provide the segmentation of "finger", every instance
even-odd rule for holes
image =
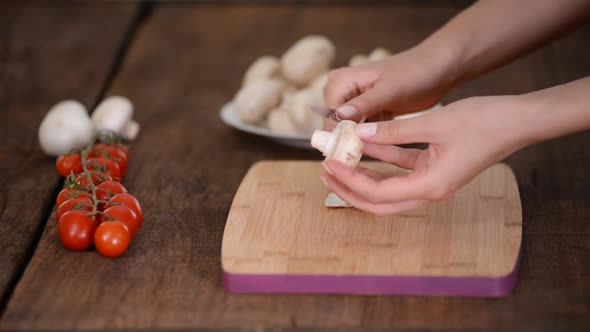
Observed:
[[[331,131],[337,126],[337,122],[334,121],[330,119],[324,118],[323,121],[322,129],[325,131]]]
[[[331,175],[327,174],[322,177],[322,178],[329,189],[330,189],[343,200],[354,207],[363,211],[383,216],[400,213],[414,209],[426,203],[424,200],[416,200],[396,203],[384,204],[374,204],[365,200],[361,197],[357,195]]]
[[[377,79],[381,70],[373,64],[368,64],[356,67],[348,67],[336,69],[329,72],[326,83],[323,90],[324,98],[326,105],[331,108],[336,108],[357,96],[370,87]]]
[[[376,181],[380,181],[388,177],[386,175],[371,169],[365,168],[361,166],[357,166],[355,169],[360,172],[364,174],[372,179]]]
[[[422,150],[416,149],[407,149],[389,145],[383,145],[371,143],[364,143],[363,154],[385,162],[407,169],[413,169],[417,159]]]
[[[382,145],[387,144],[429,143],[433,140],[435,131],[431,126],[428,114],[423,116],[414,118],[359,124],[355,126],[355,132],[363,141]]]
[[[413,200],[423,200],[428,198],[428,194],[432,185],[432,181],[426,176],[413,176],[413,173],[389,177],[381,181],[377,181],[353,168],[350,168],[337,161],[327,160],[322,163],[327,172],[352,191],[366,200],[374,204],[401,202]]]
[[[390,105],[393,98],[392,93],[392,88],[384,84],[377,82],[376,84],[357,96],[349,100],[343,105],[337,108],[336,111],[341,118],[351,120],[357,122],[361,119],[371,117],[386,110]]]

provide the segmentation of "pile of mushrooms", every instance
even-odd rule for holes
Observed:
[[[115,134],[123,139],[131,141],[139,134],[139,124],[132,119],[134,109],[132,103],[128,98],[120,96],[112,96],[103,100],[96,108],[90,117],[87,110],[80,102],[73,100],[66,100],[58,103],[49,110],[39,127],[38,136],[42,150],[48,155],[57,156],[69,153],[75,150],[79,150],[89,145],[97,133],[106,132]]]
[[[311,35],[303,38],[290,47],[280,58],[269,55],[262,56],[253,62],[248,68],[245,73],[242,86],[233,99],[233,106],[240,121],[244,123],[268,127],[275,132],[310,135],[316,129],[321,129],[323,118],[311,111],[312,106],[324,106],[324,100],[322,91],[327,79],[327,74],[330,69],[335,57],[335,46],[327,37],[316,35]],[[382,48],[376,48],[369,56],[359,55],[352,58],[350,63],[359,64],[363,62],[376,61],[390,55],[389,51]]]

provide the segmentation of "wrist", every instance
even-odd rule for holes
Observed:
[[[420,54],[424,61],[439,83],[439,85],[444,91],[448,91],[460,84],[462,75],[461,68],[462,48],[459,43],[446,43],[440,42],[435,38],[430,37],[416,46],[414,49],[416,53]]]

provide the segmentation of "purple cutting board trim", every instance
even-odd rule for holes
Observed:
[[[309,294],[313,293],[322,294],[374,294],[397,295],[448,296],[465,296],[500,297],[509,295],[513,289],[516,283],[518,268],[522,257],[522,248],[521,246],[514,268],[510,274],[500,277],[453,277],[431,276],[367,276],[345,275],[341,276],[325,275],[285,275],[259,274],[236,274],[223,271],[223,284],[226,291],[238,293],[294,293]]]

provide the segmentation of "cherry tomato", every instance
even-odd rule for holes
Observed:
[[[120,205],[126,207],[130,209],[136,214],[137,220],[138,228],[142,226],[143,220],[143,213],[139,201],[133,196],[127,193],[121,193],[112,197],[108,203],[104,206],[106,210],[111,207]]]
[[[100,224],[94,234],[94,244],[98,252],[102,255],[107,257],[114,258],[121,256],[127,249],[129,245],[130,239],[129,231],[123,223],[114,221],[108,221]]]
[[[119,166],[120,170],[121,178],[125,175],[128,165],[128,153],[124,147],[122,149],[117,146],[113,146],[102,143],[98,143],[88,152],[88,157],[105,158],[110,159],[116,162]]]
[[[68,249],[74,251],[80,251],[88,249],[92,244],[93,238],[98,225],[96,218],[93,216],[89,215],[84,211],[66,211],[61,217],[58,222],[58,231],[59,237],[63,245]]]
[[[93,206],[93,202],[91,198],[85,197],[79,197],[81,198],[76,198],[68,200],[59,205],[57,209],[56,216],[58,221],[62,216],[65,212],[73,210],[80,210],[85,211],[92,212]]]
[[[104,210],[104,214],[101,214],[101,222],[113,221],[117,221],[123,223],[127,228],[129,232],[130,238],[134,237],[139,227],[138,219],[135,213],[129,208],[121,205],[117,205]]]
[[[66,201],[69,200],[77,198],[81,198],[85,197],[90,199],[93,197],[87,192],[88,191],[69,188],[64,188],[66,189],[61,190],[57,197],[57,204],[56,204],[58,207]]]
[[[127,193],[126,189],[121,183],[114,181],[106,181],[99,184],[96,188],[96,195],[99,200],[108,201],[114,196],[121,193]],[[98,208],[101,210],[103,210],[105,203],[99,201]]]
[[[80,155],[76,153],[76,154],[63,155],[58,157],[56,161],[56,168],[58,172],[62,177],[66,177],[72,173],[77,174],[82,173],[82,166],[81,159]]]
[[[95,186],[98,185],[103,182],[113,180],[111,176],[107,174],[101,172],[93,171],[90,173],[92,181]],[[75,178],[74,183],[78,188],[85,188],[86,190],[90,190],[89,182],[86,173],[82,173]]]
[[[87,166],[88,170],[93,170],[101,172],[110,175],[111,178],[116,181],[120,181],[121,177],[121,172],[118,164],[113,160],[105,158],[87,158]]]

